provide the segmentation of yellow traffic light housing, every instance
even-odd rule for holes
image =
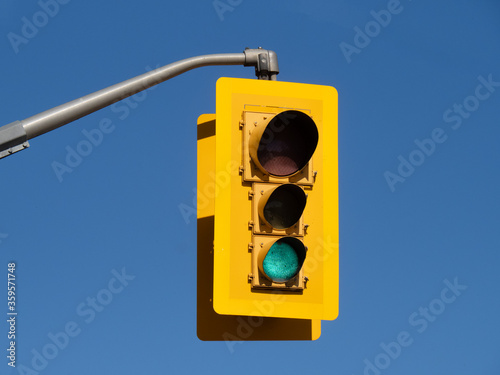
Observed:
[[[224,183],[217,186],[215,198],[214,269],[214,310],[220,314],[332,320],[338,315],[338,187],[337,154],[337,93],[333,87],[273,81],[220,78],[217,83],[216,116],[216,174]]]

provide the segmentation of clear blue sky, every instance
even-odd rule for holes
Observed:
[[[102,110],[31,141],[31,148],[0,161],[0,276],[4,281],[0,296],[0,373],[75,375],[97,374],[238,373],[307,373],[348,375],[499,374],[500,256],[500,2],[493,0],[392,1],[233,0],[209,1],[46,1],[4,1],[0,5],[0,91],[1,125],[22,119],[144,72],[150,68],[201,54],[235,52],[260,46],[277,52],[280,65],[278,80],[336,86],[339,96],[340,252],[340,313],[337,320],[322,323],[322,336],[314,342],[243,342],[231,353],[224,342],[201,342],[196,335],[196,220],[184,221],[178,205],[192,204],[196,185],[196,120],[200,114],[215,112],[215,82],[221,76],[254,78],[253,67],[207,67],[188,72],[120,105]],[[7,263],[16,261],[17,317],[16,370],[7,365]],[[101,142],[59,179],[52,165],[66,162],[68,150],[73,149],[106,119],[111,120]],[[50,337],[60,337],[62,348],[54,353]],[[73,335],[65,342],[58,333],[65,330]],[[95,297],[109,304],[91,307]],[[34,360],[41,371],[28,371]],[[48,360],[35,359],[45,349]]]

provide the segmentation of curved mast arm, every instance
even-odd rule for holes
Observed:
[[[223,65],[234,65],[255,66],[256,74],[259,79],[276,80],[276,76],[279,72],[276,53],[272,51],[260,49],[247,49],[242,53],[218,54],[205,55],[189,58],[175,62],[103,89],[45,111],[21,121],[16,121],[7,125],[0,127],[0,158],[10,155],[25,148],[29,147],[28,140],[48,132],[110,105],[128,97],[190,70],[204,66]]]

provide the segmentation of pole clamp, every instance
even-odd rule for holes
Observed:
[[[278,65],[277,54],[273,51],[262,49],[260,46],[258,49],[254,49],[246,48],[244,51],[245,57],[245,61],[244,66],[255,66],[255,73],[258,79],[267,80],[276,80],[276,75],[279,74],[279,69]]]

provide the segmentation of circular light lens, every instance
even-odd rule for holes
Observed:
[[[308,162],[312,156],[316,148],[318,141],[318,131],[314,122],[311,117],[302,112],[291,110],[282,112],[269,121],[260,139],[257,151],[257,157],[261,165],[269,174],[277,176],[287,176],[295,174],[303,168]]]
[[[280,229],[285,229],[289,228],[299,221],[306,204],[306,196],[303,190],[299,186],[292,184],[284,184],[277,187],[270,195],[263,209],[264,218],[273,228]]]
[[[272,282],[285,282],[291,279],[299,272],[305,258],[305,248],[301,241],[291,237],[286,237],[276,241],[270,248],[265,257],[262,264],[262,270]]]

